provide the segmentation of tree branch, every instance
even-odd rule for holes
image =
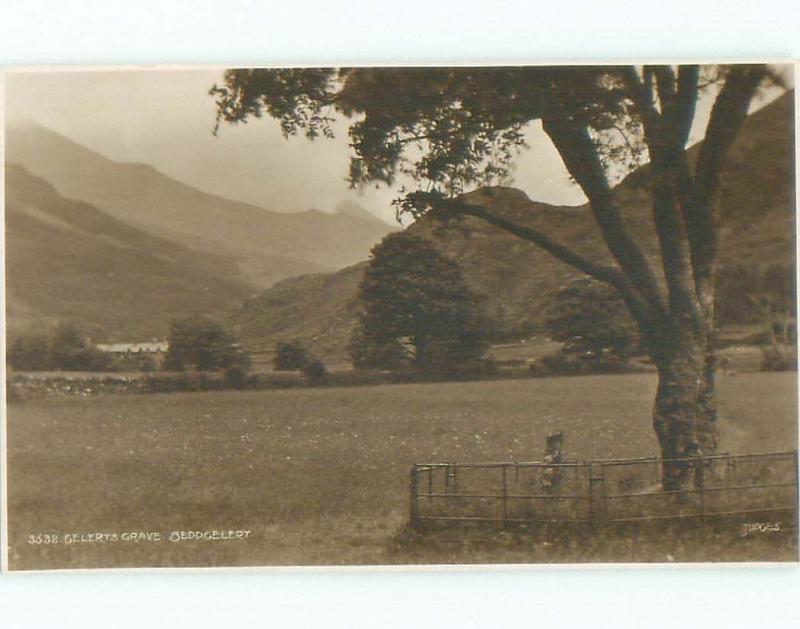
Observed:
[[[702,329],[702,312],[696,295],[691,260],[691,251],[682,214],[682,205],[689,191],[689,172],[685,154],[685,146],[693,115],[697,81],[697,69],[681,68],[678,80],[671,66],[654,66],[651,70],[657,80],[660,108],[659,114],[651,102],[645,102],[641,97],[641,90],[635,90],[634,103],[640,111],[650,156],[653,205],[652,211],[669,294],[670,311],[672,315],[691,322],[694,330]]]
[[[467,203],[460,199],[440,199],[432,203],[435,210],[443,210],[448,213],[474,216],[495,227],[535,244],[561,261],[586,274],[610,285],[620,293],[645,334],[652,329],[654,322],[650,308],[633,287],[625,274],[616,267],[595,263],[564,246],[552,240],[546,235],[538,230],[517,224],[491,212],[484,206]]]
[[[663,314],[665,310],[664,301],[655,276],[641,249],[625,228],[623,219],[615,203],[595,147],[586,127],[579,126],[570,121],[564,111],[542,117],[543,128],[555,145],[567,169],[581,187],[589,200],[592,212],[610,251],[633,286],[654,312]]]
[[[643,125],[650,158],[653,204],[652,213],[659,244],[665,279],[668,287],[670,312],[681,319],[688,319],[695,330],[702,329],[702,312],[695,289],[690,245],[682,210],[683,204],[689,193],[691,179],[685,152],[685,147],[694,114],[699,68],[695,66],[681,66],[677,77],[671,66],[646,66],[645,73],[656,77],[660,107],[659,113],[633,69],[629,69],[622,75]]]
[[[656,65],[649,66],[656,79],[658,90],[658,94],[662,115],[668,110],[672,108],[676,93],[676,79],[675,74],[671,66],[667,65]]]
[[[627,92],[633,102],[637,112],[642,121],[645,131],[657,121],[659,117],[659,113],[655,106],[653,87],[654,66],[644,66],[643,71],[643,80],[640,80],[638,74],[634,66],[626,66],[621,71],[622,78]]]
[[[685,149],[694,118],[699,89],[699,73],[700,69],[698,65],[683,65],[679,67],[677,83],[677,92],[674,104],[673,123],[676,133],[676,143]]]
[[[716,257],[721,219],[717,204],[722,166],[732,144],[745,121],[752,99],[758,86],[768,73],[765,66],[736,65],[732,67],[712,109],[696,167],[693,187],[684,208],[684,218],[689,233],[696,281],[703,281],[710,277]]]

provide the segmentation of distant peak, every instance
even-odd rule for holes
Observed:
[[[335,209],[337,214],[345,215],[358,216],[358,217],[371,216],[369,212],[359,204],[351,200],[343,200],[336,205]]]
[[[494,203],[498,202],[524,204],[531,203],[531,200],[524,191],[512,187],[504,186],[485,186],[469,192],[463,195],[463,199],[468,202],[487,203]]]
[[[362,221],[366,221],[383,225],[389,225],[391,229],[397,229],[397,224],[393,222],[389,223],[374,213],[366,209],[357,202],[350,200],[343,200],[336,205],[335,210],[337,215],[344,217],[351,217]]]
[[[19,118],[9,118],[6,123],[6,128],[11,131],[24,132],[31,133],[29,132],[43,133],[74,141],[61,133],[44,124],[32,117],[21,117]]]

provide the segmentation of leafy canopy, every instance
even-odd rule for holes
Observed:
[[[371,261],[360,286],[358,296],[362,309],[351,349],[355,365],[385,368],[397,367],[410,362],[421,367],[455,366],[481,358],[486,347],[477,301],[465,283],[458,265],[441,254],[428,241],[400,232],[387,237],[372,250]]]
[[[294,341],[281,342],[277,345],[275,355],[273,361],[273,366],[276,371],[299,370],[303,368],[308,362],[310,358],[308,351],[298,342]]]
[[[22,371],[40,371],[47,370],[49,366],[50,344],[50,340],[46,334],[39,334],[35,333],[18,336],[12,341],[7,353],[7,363],[14,369]]]
[[[72,371],[102,371],[109,367],[110,357],[98,349],[81,330],[77,325],[66,322],[60,322],[55,328],[52,333],[48,360],[50,368]]]
[[[605,284],[591,279],[582,279],[574,281],[559,291],[550,308],[546,322],[548,332],[553,339],[564,343],[562,352],[600,361],[607,357],[627,360],[638,345],[638,335],[636,327],[619,295]]]
[[[169,349],[165,358],[165,370],[182,370],[189,367],[198,370],[214,370],[238,366],[245,369],[249,366],[249,358],[236,344],[234,336],[217,322],[207,317],[195,316],[171,322],[168,338]]]
[[[218,107],[218,127],[220,122],[242,122],[265,113],[277,119],[285,136],[303,134],[310,138],[334,136],[332,124],[337,113],[354,120],[349,128],[352,156],[349,175],[351,186],[359,187],[372,183],[394,185],[400,175],[422,184],[421,189],[399,201],[399,209],[418,212],[425,208],[426,195],[456,195],[472,184],[488,184],[509,179],[513,157],[525,146],[524,126],[548,113],[564,115],[599,132],[606,160],[620,159],[626,151],[631,160],[641,155],[641,145],[632,139],[640,125],[630,114],[629,102],[622,87],[618,68],[595,66],[575,67],[388,68],[346,68],[238,69],[226,71],[224,86],[211,88]]]
[[[266,113],[278,120],[285,135],[332,136],[335,115],[348,117],[351,155],[349,179],[352,186],[404,184],[409,179],[416,185],[395,200],[397,211],[416,217],[434,208],[439,218],[472,215],[532,242],[583,273],[613,286],[620,294],[645,335],[653,339],[677,333],[700,338],[713,314],[713,277],[721,219],[718,209],[720,173],[729,149],[745,119],[755,93],[762,85],[780,80],[767,65],[687,66],[573,66],[418,68],[349,68],[237,69],[226,71],[224,85],[210,90],[216,98],[218,122],[243,122]],[[467,186],[495,183],[510,177],[514,155],[525,146],[525,126],[537,119],[559,153],[567,170],[586,194],[594,217],[616,263],[612,265],[598,264],[541,233],[458,198]],[[608,179],[609,171],[629,169],[646,155],[650,163],[651,209],[661,251],[664,284],[626,226]],[[686,148],[701,93],[712,86],[717,91],[697,163],[689,164]],[[669,351],[657,359],[667,361]]]

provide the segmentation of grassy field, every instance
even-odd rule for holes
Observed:
[[[653,455],[657,448],[649,417],[656,384],[654,375],[638,375],[271,391],[102,396],[90,399],[68,398],[14,403],[8,408],[9,470],[9,560],[13,569],[145,566],[187,566],[403,563],[409,561],[537,561],[540,557],[524,545],[466,555],[463,550],[425,555],[416,550],[406,553],[397,541],[408,514],[408,470],[414,461],[540,460],[546,433],[565,431],[565,455],[572,459]],[[794,448],[797,442],[797,374],[745,374],[720,377],[719,390],[724,450],[759,451]],[[170,531],[251,530],[248,539],[169,542]],[[160,532],[163,541],[121,541],[122,532]],[[36,534],[58,535],[57,544],[27,543]],[[117,534],[118,541],[90,541],[89,533]]]

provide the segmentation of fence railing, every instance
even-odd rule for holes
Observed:
[[[427,521],[464,521],[506,523],[569,523],[628,522],[682,518],[706,518],[714,516],[784,512],[796,513],[798,502],[798,465],[797,450],[756,454],[725,454],[669,460],[653,458],[598,460],[579,462],[417,463],[411,470],[410,515],[412,525]],[[664,464],[685,466],[689,478],[678,490],[664,490],[660,484]]]

